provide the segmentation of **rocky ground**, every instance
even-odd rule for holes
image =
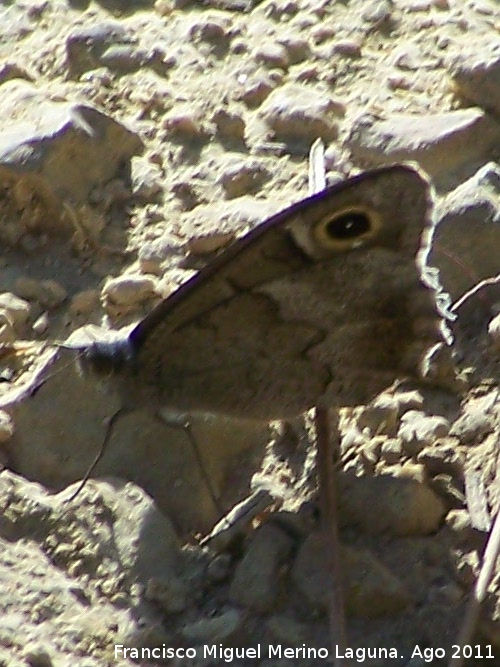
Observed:
[[[104,456],[81,494],[67,502],[100,447],[118,399],[110,390],[77,372],[73,352],[46,345],[88,324],[118,328],[134,322],[231,242],[274,212],[307,195],[309,146],[318,136],[325,142],[328,179],[331,183],[368,167],[402,161],[416,161],[429,175],[435,190],[435,241],[430,258],[453,301],[500,270],[500,64],[498,4],[492,0],[414,0],[330,2],[322,0],[99,1],[29,0],[4,3],[0,9],[0,343],[2,473],[0,477],[0,665],[37,667],[129,664],[222,665],[222,655],[203,657],[201,646],[262,647],[262,658],[233,659],[233,665],[324,665],[326,660],[267,656],[267,646],[328,647],[323,549],[315,500],[314,449],[307,423],[290,426],[195,416],[189,432],[141,410],[118,418]],[[398,656],[367,658],[365,665],[447,665],[489,531],[500,507],[499,284],[484,284],[459,305],[453,330],[458,385],[448,392],[407,384],[374,399],[370,405],[343,411],[339,505],[350,647],[394,648]],[[474,638],[472,665],[500,665],[500,568],[497,564]],[[262,509],[250,526],[244,522],[201,548],[200,542],[224,512],[246,497]],[[198,657],[157,660],[115,656],[115,644],[127,647],[196,647]],[[49,367],[51,377],[31,398],[23,400],[23,387]]]

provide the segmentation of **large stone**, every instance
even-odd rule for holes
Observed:
[[[329,142],[337,136],[338,118],[344,114],[344,107],[339,101],[335,101],[326,91],[322,94],[311,94],[311,89],[304,85],[298,84],[287,84],[270,94],[261,109],[262,115],[266,123],[273,131],[277,137],[310,143],[319,137]]]
[[[489,42],[483,41],[479,50],[473,40],[468,40],[455,58],[450,67],[452,76],[460,93],[467,99],[499,116],[500,114],[500,43],[497,37]]]
[[[85,664],[95,666],[106,663],[108,655],[113,655],[115,644],[127,644],[130,637],[138,647],[138,636],[147,634],[157,647],[170,640],[165,633],[153,632],[161,623],[161,612],[143,596],[149,580],[160,576],[172,585],[182,579],[189,581],[194,570],[180,548],[172,524],[162,515],[149,497],[134,485],[115,480],[91,482],[75,501],[68,502],[71,490],[56,495],[7,471],[0,473],[0,506],[4,508],[0,522],[0,641],[10,659],[8,664],[20,664],[20,654],[40,656],[48,650],[51,664],[78,663],[85,654]],[[190,599],[196,593],[191,586]],[[30,665],[43,663],[28,661]]]
[[[181,222],[183,233],[188,240],[188,248],[195,239],[204,238],[230,234],[232,238],[241,231],[248,231],[273,214],[280,206],[274,201],[263,201],[249,195],[244,195],[233,200],[216,202],[209,204],[197,206],[195,210],[182,215]]]
[[[53,99],[45,91],[23,81],[15,80],[4,83],[0,88],[2,119],[0,123],[0,175],[3,185],[3,197],[0,212],[3,222],[0,231],[0,237],[12,244],[28,232],[76,232],[64,211],[63,202],[72,206],[86,202],[89,196],[114,178],[129,178],[130,158],[142,151],[142,142],[138,136],[106,115],[91,106]]]
[[[471,108],[430,115],[393,114],[383,119],[368,113],[363,113],[354,122],[346,143],[358,160],[376,164],[391,164],[395,162],[411,160],[417,161],[432,177],[437,178],[458,170],[461,166],[495,155],[500,141],[500,126],[482,110],[477,108]]]
[[[136,40],[131,36],[119,22],[106,21],[94,23],[92,25],[76,28],[71,31],[66,40],[67,66],[71,77],[77,77],[86,71],[94,69],[102,65],[101,58],[106,50],[117,45],[125,45],[132,46]]]
[[[436,211],[437,225],[429,259],[430,264],[439,268],[441,282],[446,290],[456,299],[484,278],[496,275],[499,270],[498,253],[493,250],[500,247],[500,168],[494,163],[488,163],[448,195],[439,205]]]
[[[193,415],[190,422],[190,432],[167,416],[168,423],[153,410],[138,410],[120,415],[113,426],[104,456],[92,473],[93,477],[114,476],[136,482],[152,496],[160,508],[173,518],[180,533],[208,531],[219,517],[220,509],[228,509],[247,492],[250,479],[258,467],[268,438],[267,425],[249,421],[211,417],[207,415]],[[16,383],[18,389],[3,397],[2,404],[8,404],[13,415],[16,431],[9,445],[9,465],[15,471],[57,490],[83,477],[102,444],[106,433],[106,424],[120,405],[119,397],[106,385],[105,380],[86,376],[79,371],[74,350],[53,350],[34,351],[35,368],[28,368]],[[33,395],[22,400],[24,379],[32,388],[37,382],[37,373],[48,379]],[[216,504],[212,493],[220,500]]]

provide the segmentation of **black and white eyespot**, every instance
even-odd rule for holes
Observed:
[[[353,206],[336,212],[332,215],[323,217],[315,226],[313,232],[314,240],[318,245],[326,250],[339,251],[358,248],[377,233],[380,226],[380,220],[376,213],[366,208]]]

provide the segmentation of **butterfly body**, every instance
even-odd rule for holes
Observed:
[[[86,364],[95,370],[104,359],[112,368],[111,382],[118,383],[128,407],[155,404],[186,411],[202,411],[262,419],[292,417],[315,405],[351,405],[365,403],[399,377],[420,375],[422,359],[429,348],[443,340],[442,315],[436,304],[436,287],[430,284],[423,265],[430,241],[427,183],[414,169],[402,166],[374,170],[324,191],[277,214],[245,236],[150,313],[121,344],[89,348]]]

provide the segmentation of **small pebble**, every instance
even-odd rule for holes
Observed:
[[[175,7],[171,0],[157,0],[154,4],[154,9],[160,16],[164,17],[168,16],[173,12]]]
[[[275,68],[288,69],[290,62],[287,50],[283,45],[277,43],[265,42],[263,44],[255,49],[252,56],[256,61],[264,64],[269,68]]]
[[[197,113],[191,109],[187,108],[176,108],[166,116],[162,122],[162,127],[172,134],[187,138],[196,139],[204,135],[204,129]]]
[[[24,652],[24,656],[27,663],[30,667],[52,667],[53,663],[52,659],[49,652],[45,647],[41,646],[32,646],[28,645]]]
[[[10,315],[8,312],[3,309],[0,309],[0,344],[10,344],[14,342],[17,338],[17,334]]]
[[[255,160],[243,160],[230,163],[226,166],[218,180],[226,192],[227,197],[232,198],[256,191],[262,186],[265,181],[269,179],[270,175],[269,171],[259,162]]]
[[[153,296],[156,292],[156,281],[153,277],[136,275],[123,275],[109,280],[102,289],[102,296],[105,301],[109,301],[114,304],[127,306],[140,303]]]
[[[389,0],[370,0],[364,3],[362,14],[362,18],[367,22],[377,27],[389,20],[391,17],[392,6]]]
[[[380,452],[380,459],[389,465],[397,464],[401,459],[403,455],[403,450],[401,441],[397,439],[393,438],[388,438],[382,445]]]
[[[97,290],[92,289],[90,290],[84,290],[75,294],[72,298],[69,306],[69,310],[72,315],[88,315],[99,305],[99,296]]]
[[[44,333],[48,330],[49,326],[49,317],[47,312],[45,311],[36,319],[32,326],[33,331],[40,335]]]
[[[490,322],[488,326],[488,332],[490,339],[490,343],[492,351],[496,352],[500,352],[500,314],[494,317]]]
[[[16,280],[15,287],[16,293],[29,300],[38,302],[41,306],[50,310],[57,307],[63,303],[67,296],[67,293],[64,287],[54,280],[49,280],[39,281],[26,276],[22,276]]]
[[[14,328],[25,325],[29,317],[31,309],[30,303],[23,298],[21,298],[10,292],[5,292],[0,294],[0,308],[8,317]]]

